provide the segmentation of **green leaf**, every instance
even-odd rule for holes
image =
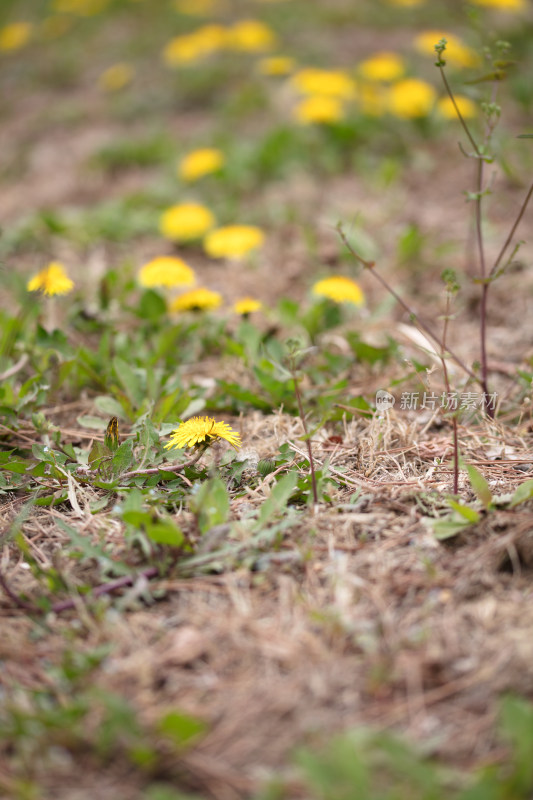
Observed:
[[[158,727],[160,732],[168,737],[180,748],[186,746],[207,731],[207,727],[206,723],[192,716],[176,711],[167,713],[159,722]]]
[[[24,474],[30,466],[28,462],[22,461],[13,461],[6,464],[0,466],[0,469],[19,474]]]
[[[97,409],[108,416],[115,416],[123,420],[127,420],[128,417],[120,403],[115,399],[106,395],[102,395],[95,398],[94,403]],[[106,426],[104,421],[102,427]]]
[[[471,465],[467,465],[467,469],[471,485],[476,495],[486,508],[492,503],[492,493],[486,480],[480,472],[476,468]]]
[[[291,471],[281,478],[273,488],[270,495],[262,505],[257,522],[256,527],[260,528],[267,524],[274,516],[285,511],[287,503],[294,491],[298,481],[298,473],[295,471]]]
[[[511,508],[533,498],[533,479],[530,479],[518,486],[513,495],[509,505]]]
[[[100,441],[96,440],[93,444],[89,453],[88,460],[89,465],[95,468],[99,466],[103,459],[109,459],[112,455],[110,450],[105,444]]]
[[[452,499],[448,499],[449,505],[464,518],[467,522],[472,523],[477,523],[480,518],[480,513],[473,508],[469,506],[464,505],[457,502]]]
[[[433,531],[435,538],[441,541],[450,538],[452,538],[465,530],[471,523],[463,519],[459,519],[452,516],[445,519],[436,521],[432,525]]]
[[[127,362],[117,356],[113,360],[113,368],[128,398],[133,406],[137,408],[141,406],[144,396],[142,385],[138,375],[130,366]]]
[[[112,459],[112,466],[114,474],[118,475],[128,470],[133,462],[133,439],[126,439],[117,449]]]
[[[217,476],[205,482],[190,496],[189,505],[190,510],[197,518],[200,531],[204,533],[216,525],[224,523],[228,519],[230,505],[228,493],[224,482]]]
[[[156,543],[180,548],[184,541],[184,536],[181,530],[169,519],[161,519],[148,525],[146,529],[146,533],[151,540]]]

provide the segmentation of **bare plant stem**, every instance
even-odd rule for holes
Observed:
[[[201,448],[197,454],[190,460],[184,463],[176,465],[160,465],[159,467],[136,470],[124,473],[119,477],[122,479],[139,476],[153,475],[157,474],[161,471],[170,472],[174,472],[176,473],[184,470],[184,469],[197,463],[205,451],[205,448]]]
[[[363,265],[375,278],[395,299],[398,303],[409,315],[411,319],[417,327],[434,341],[442,351],[443,347],[442,338],[437,335],[416,313],[381,275],[376,271],[374,262],[367,261],[360,256],[354,249],[349,242],[345,234],[341,224],[340,223],[337,227],[341,239],[353,257]],[[462,359],[458,356],[448,347],[447,352],[456,363],[464,370],[466,374],[477,382],[481,383],[479,377],[466,365]]]
[[[444,320],[442,340],[441,363],[442,363],[445,386],[448,397],[451,395],[451,389],[446,361],[446,343],[450,313],[451,294],[448,290],[446,301],[446,308]],[[457,495],[459,486],[459,460],[458,433],[457,412],[452,415],[453,441],[454,462],[453,485],[453,493]]]
[[[299,381],[296,372],[296,368],[293,357],[290,358],[290,369],[292,376],[294,385],[294,389],[297,401],[300,417],[304,431],[306,445],[308,454],[311,477],[313,498],[315,506],[319,504],[316,478],[311,441],[308,432],[299,385]]]
[[[522,219],[533,193],[533,183],[532,183],[522,204],[516,219],[512,226],[510,231],[497,257],[491,270],[490,276],[491,278],[495,277],[496,273],[506,251],[510,245],[516,230]]]

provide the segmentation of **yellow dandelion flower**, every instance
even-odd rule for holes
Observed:
[[[355,96],[356,92],[356,84],[349,74],[340,70],[330,70],[314,68],[304,68],[295,73],[290,80],[291,85],[299,92],[305,94],[333,97],[345,99],[349,99]]]
[[[319,281],[312,286],[312,293],[317,296],[327,298],[339,303],[349,302],[359,306],[364,303],[364,295],[362,290],[356,282],[344,276],[333,276]]]
[[[258,61],[257,67],[260,74],[271,76],[280,76],[289,74],[294,68],[296,62],[293,58],[286,56],[272,56],[263,58]]]
[[[119,91],[130,83],[134,74],[133,66],[125,62],[119,62],[106,69],[99,77],[99,85],[102,90],[109,92]]]
[[[218,440],[222,439],[226,441],[235,449],[241,448],[241,436],[225,422],[216,422],[213,418],[207,417],[194,417],[184,422],[180,423],[179,427],[171,432],[171,440],[165,445],[165,449],[181,449],[187,447],[191,448],[198,445],[209,445]]]
[[[45,294],[50,296],[67,294],[73,289],[74,285],[73,281],[67,275],[66,270],[63,264],[59,262],[52,262],[31,279],[27,284],[27,291],[41,291]]]
[[[516,12],[524,10],[527,8],[527,4],[526,0],[469,0],[473,3],[477,5],[504,11]]]
[[[262,230],[254,226],[240,225],[232,225],[218,228],[210,232],[206,237],[204,241],[204,248],[207,254],[213,258],[230,258],[239,259],[244,257],[251,251],[261,246],[264,241],[264,234]]]
[[[7,52],[12,52],[22,48],[27,44],[31,36],[32,30],[32,24],[25,22],[15,22],[5,26],[0,29],[0,51]]]
[[[442,38],[446,39],[446,48],[443,54],[443,58],[450,66],[465,67],[475,67],[479,65],[481,61],[480,57],[477,52],[468,46],[456,35],[438,30],[425,31],[417,35],[414,40],[415,49],[422,54],[431,56],[436,59],[435,46]]]
[[[405,63],[401,56],[393,52],[379,52],[359,64],[358,69],[359,73],[367,80],[381,82],[388,82],[396,80],[404,76],[405,70]]]
[[[182,285],[187,286],[193,285],[195,281],[195,275],[193,270],[180,258],[169,256],[161,256],[155,258],[143,265],[139,272],[138,278],[141,285],[147,288],[159,286],[173,287]]]
[[[275,32],[266,24],[257,20],[250,19],[237,22],[228,30],[228,45],[234,49],[249,52],[262,52],[272,49],[276,44],[277,41]]]
[[[178,175],[184,180],[192,182],[206,175],[217,171],[221,169],[225,162],[224,154],[219,149],[213,148],[204,148],[195,150],[186,155],[178,164]]]
[[[174,312],[189,311],[207,311],[217,309],[222,303],[222,296],[217,292],[201,287],[184,293],[173,300],[170,305],[170,311]]]
[[[260,301],[250,297],[245,297],[235,302],[233,309],[236,313],[245,316],[257,311],[261,309],[263,305]]]
[[[455,95],[455,101],[463,118],[474,118],[477,114],[477,106],[470,98],[460,95]],[[450,97],[446,96],[438,100],[436,107],[439,115],[447,119],[452,119],[457,118],[457,113]]]
[[[211,228],[215,225],[215,218],[211,211],[203,205],[192,203],[183,203],[171,207],[164,211],[159,221],[159,229],[163,236],[169,240],[178,242],[195,240],[200,238]]]
[[[207,57],[227,46],[228,40],[228,30],[222,26],[213,24],[204,26],[191,33],[175,37],[165,47],[163,57],[166,63],[171,66],[189,63]]]
[[[434,106],[436,98],[436,91],[432,85],[420,79],[411,78],[400,81],[389,88],[388,101],[388,110],[397,117],[405,119],[423,117],[428,115]]]
[[[340,99],[336,97],[320,95],[312,95],[299,102],[293,110],[293,116],[299,123],[304,124],[323,123],[325,124],[338,122],[344,118],[344,107]]]

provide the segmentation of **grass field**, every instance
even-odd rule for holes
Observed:
[[[533,431],[531,381],[533,374],[532,180],[533,9],[529,0],[152,0],[4,0],[0,8],[0,796],[12,800],[239,800],[526,800],[533,796]]]

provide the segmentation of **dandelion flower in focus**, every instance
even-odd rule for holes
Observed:
[[[460,112],[463,118],[474,118],[477,114],[477,106],[472,100],[467,97],[460,95],[454,95],[455,101]],[[438,100],[436,107],[439,115],[447,119],[453,119],[458,117],[453,102],[449,96],[445,96]]]
[[[302,124],[308,124],[321,123],[325,124],[338,122],[344,118],[344,108],[342,103],[337,97],[318,95],[312,95],[302,100],[293,110],[293,115],[298,122]]]
[[[442,38],[446,39],[446,48],[443,54],[443,58],[449,65],[460,67],[475,67],[479,65],[481,60],[477,52],[468,46],[456,35],[436,30],[432,30],[422,32],[416,36],[414,42],[416,50],[422,54],[429,55],[435,58],[435,46]]]
[[[144,287],[149,288],[159,286],[172,287],[193,285],[195,281],[195,275],[193,270],[184,261],[179,258],[170,256],[160,256],[143,265],[139,272],[138,278],[140,284]]]
[[[251,251],[262,245],[264,241],[264,234],[262,230],[254,226],[240,225],[233,225],[218,228],[210,232],[206,237],[204,241],[204,248],[207,254],[213,258],[230,258],[239,259],[244,257]]]
[[[263,58],[258,61],[258,70],[261,74],[271,76],[279,76],[289,74],[294,68],[296,62],[293,58],[286,56],[272,56]]]
[[[526,0],[469,0],[473,3],[477,5],[504,11],[508,11],[515,12],[523,10],[527,8]]]
[[[216,422],[213,418],[207,417],[192,417],[192,418],[180,424],[178,428],[171,432],[171,440],[165,445],[165,449],[179,449],[187,447],[191,448],[202,444],[209,445],[218,440],[222,439],[226,441],[235,449],[241,448],[241,436],[225,422]]]
[[[105,91],[110,92],[119,91],[130,83],[134,74],[134,70],[132,66],[125,62],[119,62],[106,69],[99,77],[99,87]]]
[[[228,44],[235,49],[250,52],[261,52],[270,50],[277,44],[276,36],[273,30],[267,25],[260,21],[251,19],[237,22],[228,30]]]
[[[211,211],[203,205],[192,203],[183,203],[171,207],[164,211],[159,222],[159,230],[165,238],[175,242],[192,241],[201,238],[211,228],[215,225],[215,218]]]
[[[181,178],[187,181],[194,181],[206,175],[217,171],[223,166],[225,161],[224,154],[220,150],[213,148],[204,148],[195,150],[186,155],[180,162],[178,166],[178,173]]]
[[[345,99],[349,99],[355,96],[356,92],[356,86],[355,82],[346,72],[339,70],[329,70],[314,68],[304,68],[295,73],[290,80],[291,85],[298,91],[304,94],[325,96]]]
[[[436,91],[432,85],[420,79],[411,78],[400,81],[392,86],[389,91],[388,100],[388,110],[397,117],[405,119],[423,117],[428,115],[434,106],[436,98]]]
[[[174,312],[189,311],[207,311],[217,309],[222,303],[222,296],[217,292],[201,287],[184,293],[173,300],[170,305],[170,311]]]
[[[26,22],[15,22],[5,26],[0,29],[0,51],[8,52],[12,52],[20,49],[26,45],[30,38],[32,30],[31,24]]]
[[[380,52],[360,63],[358,67],[359,73],[365,78],[371,81],[386,82],[397,80],[403,76],[405,72],[405,67],[404,60],[397,54],[393,52]]]
[[[359,306],[364,303],[364,294],[361,288],[355,281],[343,276],[331,276],[331,277],[323,279],[314,284],[312,288],[312,293],[317,296],[327,298],[339,303],[343,303],[348,302]]]
[[[250,297],[245,297],[235,302],[233,309],[236,313],[241,315],[246,316],[261,309],[263,305],[260,301]]]
[[[46,295],[50,296],[67,294],[73,289],[74,285],[73,281],[67,275],[66,270],[63,264],[59,262],[52,262],[27,282],[27,291],[41,291]]]

